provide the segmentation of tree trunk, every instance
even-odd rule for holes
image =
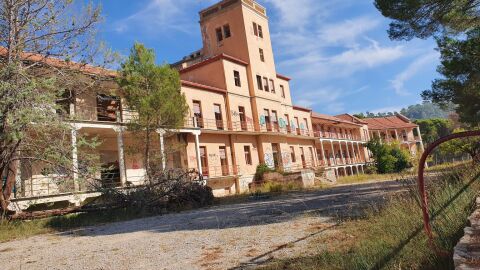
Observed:
[[[0,204],[2,211],[2,212],[6,212],[10,203],[11,195],[12,195],[12,191],[15,185],[17,172],[17,169],[19,165],[19,161],[15,160],[9,164],[7,175],[6,183],[0,197]]]

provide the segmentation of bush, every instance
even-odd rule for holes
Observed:
[[[382,174],[393,173],[397,173],[402,171],[412,166],[411,157],[409,152],[401,148],[399,144],[395,143],[389,144],[384,144],[380,142],[378,138],[374,138],[366,145],[369,150],[373,153],[373,157],[375,161],[376,167],[377,172]]]
[[[263,175],[268,172],[272,172],[275,171],[271,169],[268,165],[264,164],[259,164],[256,169],[256,172],[254,177],[254,181],[257,182],[261,182],[263,179]]]

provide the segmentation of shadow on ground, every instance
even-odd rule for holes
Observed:
[[[90,237],[130,233],[140,231],[148,231],[161,233],[175,231],[183,231],[221,229],[260,225],[284,222],[302,215],[312,215],[330,218],[345,218],[361,216],[365,210],[372,206],[381,206],[388,195],[404,191],[402,184],[395,181],[349,186],[337,187],[324,190],[308,191],[291,193],[262,201],[254,201],[238,204],[219,206],[174,214],[159,216],[109,224],[60,233],[65,236],[86,236]]]

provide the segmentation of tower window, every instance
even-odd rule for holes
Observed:
[[[270,79],[270,88],[272,93],[275,94],[276,93],[275,88],[274,80]]]
[[[259,90],[263,90],[263,88],[262,77],[259,75],[256,76],[257,80],[257,86]]]
[[[280,85],[281,93],[282,98],[285,98],[285,90],[283,85]]]
[[[257,36],[258,36],[258,30],[257,25],[254,21],[253,23],[254,35]]]
[[[263,87],[266,92],[269,92],[269,87],[268,80],[265,76],[263,79]]]
[[[223,30],[224,36],[226,38],[232,37],[231,36],[230,26],[227,24],[223,26]]]
[[[264,51],[264,50],[260,48],[259,50],[260,60],[263,62],[265,62]]]
[[[219,42],[223,40],[222,28],[221,30],[221,28],[217,28],[216,31],[217,41]]]
[[[241,84],[240,75],[239,71],[234,71],[234,76],[235,86],[240,87],[241,87]]]
[[[258,25],[258,36],[261,38],[263,38],[263,33],[262,26],[260,25]]]

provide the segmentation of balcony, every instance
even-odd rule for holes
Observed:
[[[326,139],[340,140],[353,141],[362,141],[364,140],[360,137],[362,136],[346,134],[341,134],[332,132],[328,132],[316,131],[314,132],[313,132],[315,137],[317,138]]]
[[[204,179],[213,179],[218,178],[229,177],[238,175],[239,170],[239,166],[227,165],[223,165],[219,166],[208,166],[202,167],[202,171]],[[193,169],[191,170],[195,170],[197,169]]]

